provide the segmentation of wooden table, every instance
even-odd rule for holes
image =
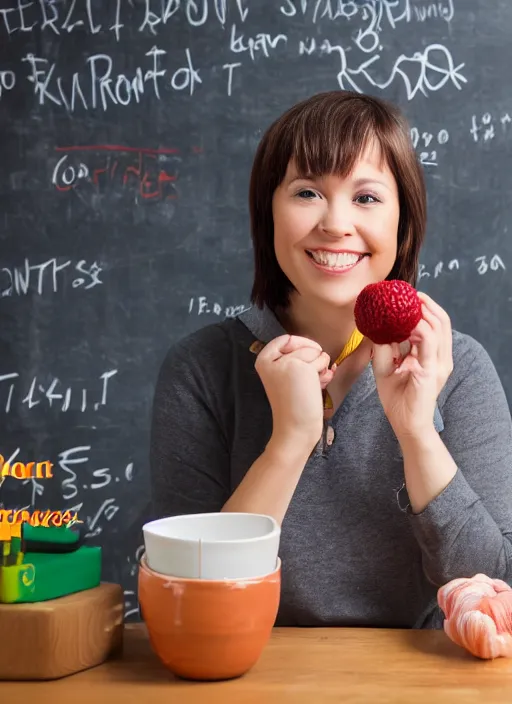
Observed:
[[[126,625],[123,657],[92,669],[58,680],[46,682],[0,682],[0,702],[15,704],[173,704],[315,704],[338,702],[365,704],[434,704],[438,702],[454,704],[512,704],[512,660],[480,661],[451,643],[442,631],[423,631],[368,629],[274,629],[271,639],[256,666],[240,679],[216,683],[196,683],[175,679],[159,662],[151,652],[144,625]]]

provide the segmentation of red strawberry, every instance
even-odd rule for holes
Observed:
[[[422,318],[421,301],[414,287],[402,280],[390,280],[368,285],[362,290],[357,298],[354,311],[356,324],[358,330],[376,344],[390,344],[394,342],[400,343],[408,339],[413,330]]]

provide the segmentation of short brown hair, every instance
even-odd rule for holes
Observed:
[[[265,304],[273,310],[279,307],[286,307],[293,286],[280,267],[275,254],[272,203],[274,192],[284,179],[289,162],[293,159],[300,173],[318,177],[334,173],[342,177],[349,173],[371,139],[376,138],[383,156],[397,182],[400,208],[397,257],[388,279],[402,279],[415,286],[418,274],[420,249],[423,243],[426,226],[426,194],[422,168],[419,163],[411,139],[408,123],[397,107],[381,99],[348,91],[334,91],[315,95],[290,108],[268,128],[257,148],[250,179],[249,200],[255,268],[251,302],[261,308]]]

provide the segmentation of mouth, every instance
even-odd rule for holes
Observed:
[[[308,257],[318,268],[331,273],[342,273],[351,270],[361,262],[365,257],[369,257],[370,253],[345,252],[335,252],[327,250],[305,250]]]

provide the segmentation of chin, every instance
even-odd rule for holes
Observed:
[[[347,297],[339,297],[341,296],[333,297],[327,297],[321,301],[323,305],[335,308],[344,309],[348,308],[353,309],[355,306],[357,295],[353,296]]]
[[[308,298],[313,298],[321,304],[339,308],[354,307],[357,297],[364,287],[369,283],[371,283],[366,281],[356,285],[353,283],[350,285],[338,285],[336,290],[320,290],[310,291],[307,295]]]
[[[303,291],[298,297],[307,303],[309,308],[321,309],[322,308],[333,308],[340,309],[354,308],[356,299],[358,294],[352,294],[347,292],[347,295],[322,295],[321,293],[303,289]]]

